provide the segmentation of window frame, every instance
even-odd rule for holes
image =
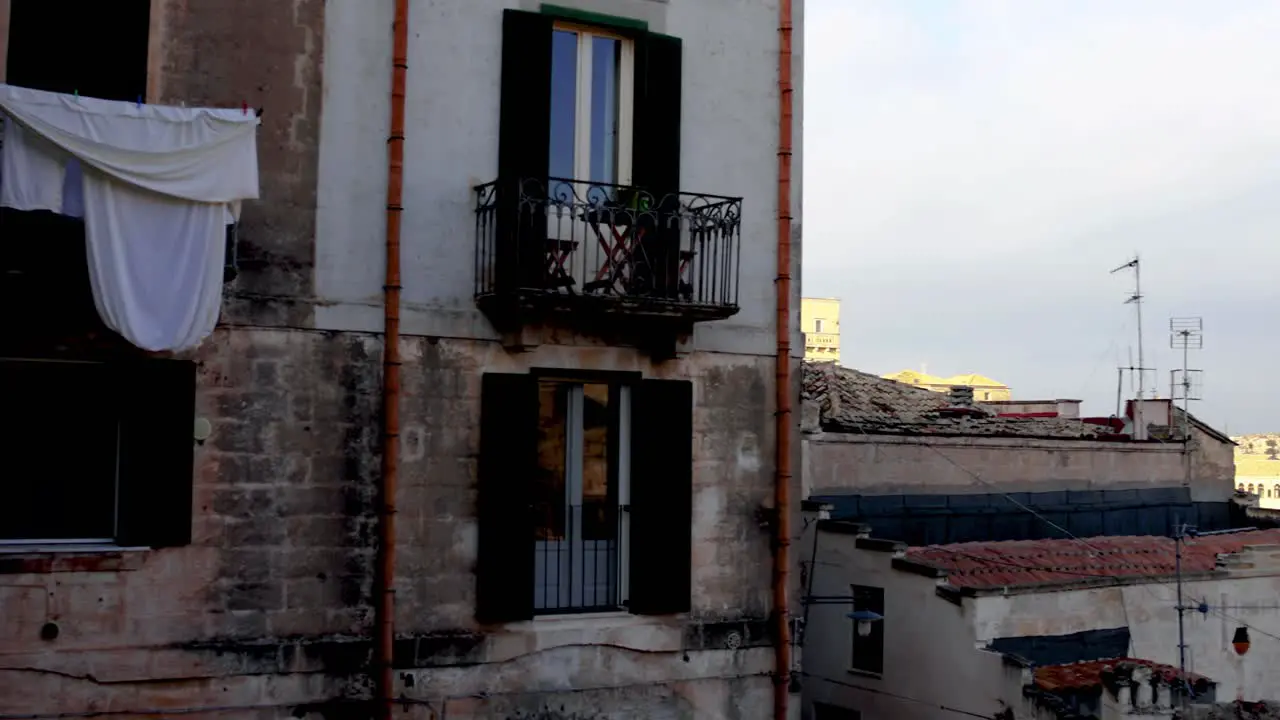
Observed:
[[[627,35],[589,24],[560,20],[552,22],[553,39],[556,32],[571,32],[577,35],[577,65],[575,71],[574,159],[572,180],[591,185],[591,169],[593,49],[592,39],[598,37],[619,41],[617,124],[617,154],[615,179],[606,184],[631,186],[633,178],[636,40]],[[547,169],[550,174],[550,162]]]
[[[529,591],[533,597],[533,618],[549,617],[629,610],[631,544],[630,539],[632,396],[635,383],[626,378],[567,374],[539,374],[535,377],[538,384],[549,384],[568,389],[565,422],[564,492],[561,508],[566,514],[583,505],[585,432],[585,385],[601,385],[607,387],[611,398],[617,397],[616,425],[611,420],[610,429],[616,428],[617,436],[606,441],[612,450],[608,459],[610,478],[616,485],[611,507],[617,512],[617,535],[613,561],[617,569],[612,601],[600,606],[577,606],[572,603],[555,606],[546,606],[544,590],[549,585],[546,576],[550,573],[544,564],[541,575],[536,571],[540,543],[552,542],[533,538],[529,549],[535,556],[535,575]],[[566,522],[565,538],[557,542],[568,543],[570,558],[584,556],[586,539],[581,537],[581,524],[577,524],[579,537],[573,537],[573,524]],[[568,596],[574,598],[574,575],[571,563],[568,584]],[[585,598],[585,578],[580,593]],[[544,605],[538,606],[540,594]]]
[[[882,616],[881,620],[871,623],[871,632],[865,637],[858,634],[857,621],[850,620],[851,628],[850,656],[848,670],[852,674],[878,678],[883,677],[885,668],[884,647],[884,629],[887,618],[884,596],[884,588],[875,586],[850,584],[850,596],[853,600],[852,611],[867,609],[876,612]],[[878,655],[873,664],[859,664],[859,655],[858,650],[860,645],[870,645],[877,651]],[[868,595],[878,597],[878,601],[858,602]]]
[[[112,431],[114,435],[110,461],[111,506],[110,513],[111,536],[77,535],[23,538],[0,536],[0,550],[18,550],[38,548],[52,548],[116,546],[120,528],[120,492],[121,426],[124,420],[119,412],[112,412]],[[4,372],[7,365],[40,364],[53,367],[94,365],[102,369],[104,373],[110,373],[112,369],[110,363],[93,360],[53,358],[0,356],[0,372]],[[90,401],[117,410],[110,390]],[[102,478],[94,479],[94,483],[108,481],[105,473]]]

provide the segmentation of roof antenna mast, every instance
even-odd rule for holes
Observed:
[[[1142,322],[1142,302],[1144,298],[1141,289],[1140,257],[1135,253],[1133,259],[1111,271],[1112,275],[1122,270],[1132,269],[1134,274],[1134,290],[1126,300],[1125,304],[1133,304],[1135,308],[1137,328],[1137,342],[1138,356],[1136,368],[1130,368],[1131,372],[1136,373],[1138,385],[1137,399],[1145,399],[1145,373],[1147,369],[1144,363],[1143,329]]]

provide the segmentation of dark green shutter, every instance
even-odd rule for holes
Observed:
[[[547,15],[505,9],[503,17],[499,143],[499,178],[495,257],[496,282],[500,291],[509,291],[518,287],[537,287],[541,285],[547,225],[545,207],[535,201],[546,197],[546,180],[549,173],[551,77],[553,18]],[[520,202],[522,192],[535,202]]]
[[[675,299],[679,293],[679,277],[680,251],[690,249],[681,247],[682,234],[678,216],[679,209],[681,136],[682,44],[679,38],[650,33],[639,38],[636,47],[635,90],[633,129],[633,184],[652,194],[658,213],[655,227],[647,228],[640,259],[647,264],[653,279],[653,292],[660,297]]]
[[[531,489],[537,464],[538,395],[536,378],[529,375],[487,373],[482,378],[480,452],[478,472],[478,557],[476,569],[477,594],[476,617],[482,623],[510,622],[532,618],[534,591],[534,532],[531,505]]]
[[[179,360],[147,359],[124,363],[120,367],[121,419],[119,428],[118,485],[116,541],[123,546],[169,547],[190,544],[191,538],[196,367],[193,362]]]
[[[693,387],[690,381],[646,380],[636,387],[632,395],[630,543],[630,585],[629,610],[639,614],[669,614],[689,611],[691,598],[692,508]]]

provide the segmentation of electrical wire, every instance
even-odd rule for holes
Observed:
[[[933,445],[920,440],[908,440],[907,444],[917,445],[931,450],[950,464],[982,485],[990,488],[1013,505],[1026,512],[1064,535],[1069,539],[1082,545],[1092,552],[1101,554],[1105,552],[1016,499],[993,483],[956,461]],[[1280,640],[1280,636],[1267,632],[1209,606],[1209,611],[1222,617],[1237,623],[1264,636]],[[1127,583],[1139,588],[1162,603],[1166,600],[1157,596],[1150,586],[1155,585],[1174,587],[1168,580],[1157,580],[1146,583]],[[1066,572],[1042,567],[1035,567],[1012,564],[1012,566],[1027,570]],[[1089,576],[1110,580],[1117,584],[1124,584],[1114,575],[1093,574]],[[874,443],[875,439],[860,426],[854,426],[866,437]],[[928,546],[935,549],[941,549],[941,545]],[[980,558],[984,562],[993,562],[988,558]],[[1086,574],[1071,571],[1069,574]]]
[[[983,714],[943,705],[880,689],[862,686],[828,677],[802,672],[801,674],[806,677],[873,694],[885,696],[922,705],[939,710],[969,717],[987,720],[999,720],[996,716]]]

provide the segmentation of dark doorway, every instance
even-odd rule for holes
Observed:
[[[131,101],[145,96],[151,0],[11,0],[6,79],[8,84],[43,90],[116,100]]]

